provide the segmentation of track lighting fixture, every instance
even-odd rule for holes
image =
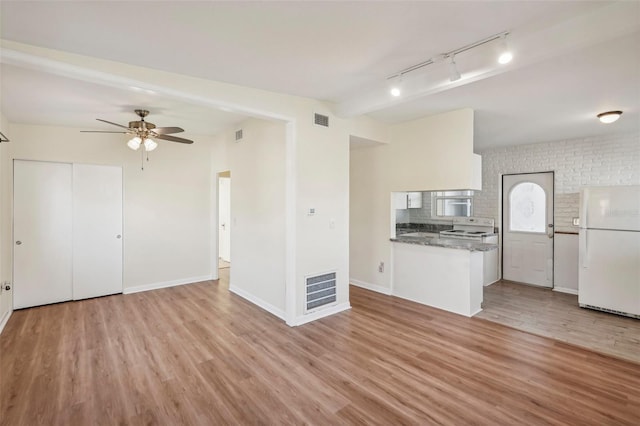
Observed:
[[[513,56],[507,45],[506,37],[509,35],[509,31],[504,31],[451,51],[437,55],[424,61],[401,70],[387,77],[387,80],[392,83],[389,87],[389,91],[392,96],[397,97],[401,96],[401,89],[400,85],[402,77],[411,72],[442,61],[444,59],[449,58],[449,79],[451,82],[459,80],[461,76],[456,63],[454,57],[459,54],[494,41],[499,40],[501,44],[500,49],[500,55],[497,61],[501,64],[509,63],[512,60]]]
[[[610,111],[601,113],[597,115],[598,119],[603,123],[608,124],[612,123],[618,120],[622,114],[624,112],[617,110],[619,111]]]
[[[449,78],[451,82],[458,81],[461,77],[461,75],[457,68],[454,55],[450,55],[449,70]]]
[[[513,56],[508,46],[506,38],[507,38],[508,33],[504,33],[500,38],[501,39],[500,44],[500,54],[498,58],[498,62],[503,65],[509,63],[513,58]]]

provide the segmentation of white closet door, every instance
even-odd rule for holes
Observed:
[[[122,292],[123,245],[122,232],[122,167],[73,164],[73,222],[74,226],[73,251],[73,299],[77,300]]]
[[[72,164],[14,160],[14,239],[13,243],[14,263],[14,308],[18,309],[70,300],[72,296]]]

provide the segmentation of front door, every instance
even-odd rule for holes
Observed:
[[[553,212],[553,172],[509,175],[503,175],[503,279],[545,287],[553,288],[553,237],[554,233]]]

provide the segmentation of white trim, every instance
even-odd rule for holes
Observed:
[[[297,163],[296,155],[297,149],[296,145],[297,137],[297,125],[294,120],[290,120],[286,125],[285,160],[285,217],[286,221],[285,230],[285,320],[288,326],[295,326],[297,322],[297,257]]]
[[[578,295],[578,289],[569,288],[565,287],[557,287],[557,286],[553,288],[553,291],[557,291],[557,292],[570,294],[574,295]]]
[[[331,307],[326,309],[316,311],[312,313],[305,315],[296,317],[296,321],[294,325],[299,326],[322,318],[341,312],[352,308],[349,302],[345,302]]]
[[[470,317],[472,317],[483,311],[483,309],[481,308],[479,309],[470,315]]]
[[[147,291],[170,287],[195,283],[214,279],[212,275],[206,275],[204,276],[200,276],[168,281],[154,283],[142,285],[131,287],[127,287],[123,289],[123,294],[128,294]]]
[[[350,278],[349,282],[351,286],[352,285],[359,287],[376,292],[387,295],[392,295],[391,289],[380,285],[368,283],[363,281],[357,280],[353,278]]]
[[[1,334],[11,315],[13,311],[14,310],[10,309],[6,312],[5,313],[0,321],[0,334]]]
[[[256,297],[245,291],[235,286],[229,285],[229,291],[239,296],[263,309],[275,316],[285,321],[286,317],[285,312],[281,309]]]

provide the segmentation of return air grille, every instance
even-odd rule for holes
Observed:
[[[329,127],[329,117],[321,114],[315,113],[314,119],[314,123],[317,125],[323,126],[325,127]]]
[[[632,318],[640,319],[640,315],[624,312],[606,308],[600,307],[595,306],[587,304],[580,304],[579,306],[581,307],[599,311],[604,312],[620,315]]]
[[[316,276],[306,278],[306,295],[305,312],[308,312],[326,305],[336,302],[336,272],[332,272]]]
[[[243,131],[242,129],[235,131],[235,140],[238,141],[242,139],[243,137]]]

